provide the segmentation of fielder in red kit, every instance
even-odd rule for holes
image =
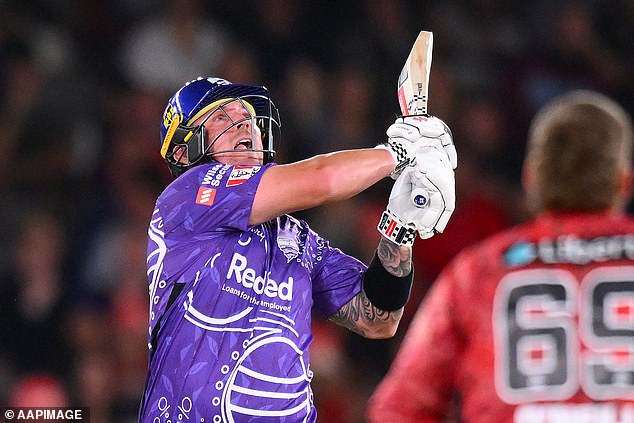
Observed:
[[[595,93],[584,91],[567,94],[544,107],[534,120],[530,134],[523,181],[528,201],[538,212],[534,220],[500,234],[464,251],[443,271],[417,313],[390,370],[370,400],[367,414],[370,422],[451,422],[450,410],[459,409],[459,422],[561,423],[565,422],[634,423],[634,220],[622,213],[631,191],[632,123],[626,112],[612,100]]]

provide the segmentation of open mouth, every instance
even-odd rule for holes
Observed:
[[[252,141],[249,139],[243,139],[239,141],[234,148],[234,150],[244,150],[251,149],[252,147]]]

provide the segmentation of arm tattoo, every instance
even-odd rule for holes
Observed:
[[[366,332],[363,328],[373,326],[377,324],[386,323],[399,322],[403,313],[403,308],[390,312],[376,308],[369,300],[363,290],[353,298],[336,312],[330,319],[332,321],[365,337]],[[400,246],[382,237],[377,248],[377,252],[379,259],[387,271],[396,276],[402,277],[409,274],[412,268],[411,255],[411,247]]]
[[[334,315],[330,317],[331,321],[357,333],[362,336],[366,336],[365,327],[376,325],[378,323],[399,322],[403,313],[403,309],[398,310],[391,312],[381,310],[372,305],[363,290],[337,311]]]
[[[390,273],[396,276],[401,277],[408,275],[411,271],[412,265],[411,259],[412,253],[411,247],[404,246],[400,246],[383,237],[382,236],[378,244],[377,253],[379,258],[385,269]]]

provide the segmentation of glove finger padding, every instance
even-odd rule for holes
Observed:
[[[417,134],[425,140],[423,142],[417,141],[417,145],[424,147],[428,146],[437,147],[442,147],[453,169],[457,168],[457,154],[453,140],[452,132],[446,124],[439,118],[432,116],[407,116],[397,119],[399,129],[394,128],[395,132],[399,136],[414,142],[416,138],[410,138]],[[397,126],[396,122],[393,126]]]
[[[443,121],[439,120],[442,125],[444,129],[443,134],[439,136],[440,142],[448,158],[451,165],[452,169],[457,169],[457,152],[453,141],[453,137],[452,133],[450,129]]]
[[[417,158],[417,162],[416,169],[412,177],[412,181],[415,186],[424,187],[428,192],[430,197],[428,203],[429,213],[419,222],[417,222],[417,229],[427,232],[433,229],[438,232],[443,232],[455,208],[455,180],[454,173],[449,164],[431,154],[420,154]]]
[[[449,171],[453,172],[453,167],[445,151],[442,147],[435,147],[431,148],[422,148],[417,153],[414,162],[414,166],[418,172],[424,173],[429,166],[443,165]]]
[[[423,146],[427,143],[431,147],[438,145],[442,145],[440,140],[435,137],[427,137],[421,134],[419,129],[416,126],[405,123],[397,122],[403,118],[399,118],[396,123],[393,124],[387,129],[386,134],[389,138],[400,138],[416,144],[418,146]]]
[[[414,164],[416,155],[423,150],[436,149],[444,154],[447,163],[455,170],[457,163],[457,155],[452,136],[451,131],[443,121],[433,116],[406,116],[397,118],[394,124],[389,127],[386,132],[388,140],[376,147],[386,149],[391,152],[396,163],[395,169],[390,176],[394,179],[398,177],[404,168]]]
[[[418,233],[421,239],[428,239],[434,236],[437,232],[436,232],[433,230],[428,232],[422,231],[424,230],[419,230]]]
[[[451,143],[447,145],[443,145],[443,147],[451,165],[452,169],[456,169],[457,167],[457,152],[454,144],[452,143]]]

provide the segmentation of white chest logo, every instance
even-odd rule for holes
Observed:
[[[299,222],[294,219],[289,217],[285,222],[284,225],[280,225],[278,229],[277,242],[278,247],[283,253],[289,262],[293,260],[299,256],[300,248],[300,237]]]

